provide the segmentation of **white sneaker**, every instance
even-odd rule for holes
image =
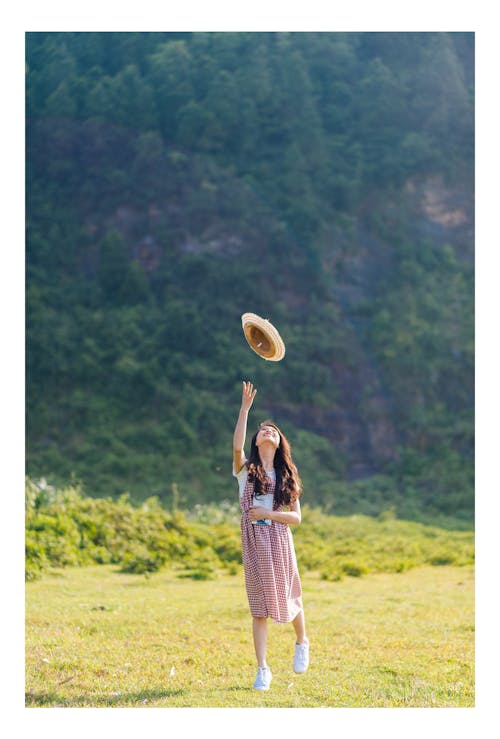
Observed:
[[[267,667],[263,668],[259,667],[257,672],[257,676],[253,686],[255,690],[259,690],[264,691],[269,689],[272,678],[272,674],[270,668]]]
[[[302,644],[295,643],[295,650],[293,668],[296,673],[303,673],[307,670],[309,663],[309,641]]]

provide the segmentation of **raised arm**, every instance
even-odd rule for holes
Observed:
[[[233,467],[235,472],[238,473],[244,465],[246,460],[244,452],[244,446],[246,437],[248,414],[257,391],[253,389],[252,383],[243,381],[243,385],[241,405],[238,418],[235,429],[233,439]]]

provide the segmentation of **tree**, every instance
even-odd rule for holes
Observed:
[[[405,129],[407,108],[406,101],[406,89],[391,69],[384,64],[378,57],[368,64],[364,75],[356,89],[356,98],[353,108],[354,135],[363,150],[364,174],[370,185],[374,184],[385,185],[391,182],[398,185],[401,181],[400,149],[402,133]]]
[[[46,105],[47,113],[56,117],[74,117],[77,112],[77,101],[75,96],[70,89],[70,84],[66,81],[64,81],[48,96]]]
[[[420,113],[423,131],[431,135],[443,148],[443,164],[451,157],[456,158],[461,152],[462,148],[466,146],[467,156],[471,156],[474,122],[474,113],[469,93],[465,81],[465,75],[450,38],[447,34],[440,34],[435,36],[425,53],[420,73],[415,82],[418,105],[415,106]]]
[[[112,85],[112,98],[115,104],[114,119],[118,123],[137,130],[156,130],[158,126],[157,112],[152,87],[140,74],[137,67],[132,64],[128,64],[114,77]]]
[[[106,234],[100,245],[100,251],[98,273],[98,281],[103,292],[106,303],[113,305],[118,305],[122,303],[126,296],[124,285],[128,277],[130,266],[130,262],[127,247],[122,235],[117,229],[111,229]]]
[[[150,77],[153,87],[162,135],[167,139],[174,139],[177,132],[179,110],[184,106],[194,97],[194,93],[192,77],[193,73],[192,59],[187,43],[182,40],[164,43],[149,57],[150,71]]]
[[[41,39],[33,39],[33,35],[28,36],[27,51],[27,66],[29,78],[29,88],[31,95],[28,106],[32,115],[51,114],[50,108],[47,104],[48,99],[60,86],[65,84],[68,91],[77,76],[77,69],[75,60],[66,43],[52,34],[40,34]]]

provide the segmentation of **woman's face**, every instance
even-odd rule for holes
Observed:
[[[277,449],[280,443],[280,435],[276,428],[272,426],[268,425],[263,425],[259,430],[257,434],[256,441],[257,448],[264,443],[269,443],[273,445]]]

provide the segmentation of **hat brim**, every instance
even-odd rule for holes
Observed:
[[[242,315],[242,325],[245,337],[252,350],[267,361],[280,361],[285,355],[285,345],[276,328],[266,319],[264,319],[253,313],[246,313]]]

